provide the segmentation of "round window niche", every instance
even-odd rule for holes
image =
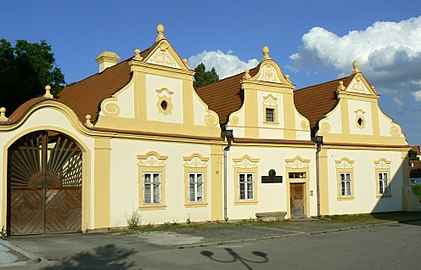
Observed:
[[[361,117],[357,119],[357,122],[358,126],[362,127],[364,123],[364,121]]]
[[[164,110],[166,110],[168,107],[168,102],[164,100],[160,103],[161,108]]]

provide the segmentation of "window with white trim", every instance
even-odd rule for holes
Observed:
[[[378,175],[378,180],[379,186],[378,184],[379,190],[379,194],[390,194],[390,191],[388,183],[388,173],[386,172],[379,172]]]
[[[204,177],[203,173],[190,173],[188,174],[189,188],[189,201],[192,202],[203,202],[204,200]]]
[[[351,174],[349,173],[340,173],[340,191],[341,196],[352,196],[352,183]]]
[[[239,199],[242,200],[253,200],[254,198],[254,177],[253,173],[239,173]]]
[[[159,173],[148,172],[143,174],[143,184],[144,204],[160,204],[161,202],[161,174]]]

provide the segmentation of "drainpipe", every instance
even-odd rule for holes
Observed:
[[[317,216],[319,217],[321,216],[320,207],[320,176],[319,161],[319,157],[321,150],[323,142],[323,136],[316,136],[314,139],[317,145],[316,156],[316,184],[317,202]]]
[[[231,144],[233,140],[233,131],[231,130],[225,130],[224,133],[225,137],[227,140],[228,144],[224,149],[224,220],[228,222],[228,186],[227,188],[228,180],[228,161],[227,156],[229,149],[230,151]]]

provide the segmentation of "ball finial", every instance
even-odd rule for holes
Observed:
[[[360,72],[359,69],[359,64],[357,60],[354,60],[353,62],[353,66],[354,70],[353,73]]]
[[[160,23],[157,27],[158,37],[157,35],[156,41],[158,41],[165,38],[164,35],[164,26],[161,24]]]
[[[159,33],[163,33],[164,32],[164,28],[163,24],[158,24],[157,28],[157,32]]]
[[[45,98],[53,98],[55,97],[51,94],[50,89],[51,91],[51,87],[52,86],[48,85],[44,87],[46,88],[45,89],[46,91],[44,95]]]
[[[85,117],[86,120],[85,125],[85,126],[89,127],[93,127],[93,125],[91,121],[91,115],[89,114],[88,113]]]
[[[269,54],[269,50],[268,46],[264,46],[262,50],[262,52],[264,56],[263,55],[263,60],[270,59]]]
[[[8,118],[5,116],[6,108],[2,107],[0,109],[0,121],[3,122],[8,121]]]

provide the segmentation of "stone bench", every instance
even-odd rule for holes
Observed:
[[[286,211],[277,211],[273,212],[263,212],[257,213],[255,214],[257,219],[257,220],[268,221],[277,221],[284,220],[285,217],[287,213]]]

